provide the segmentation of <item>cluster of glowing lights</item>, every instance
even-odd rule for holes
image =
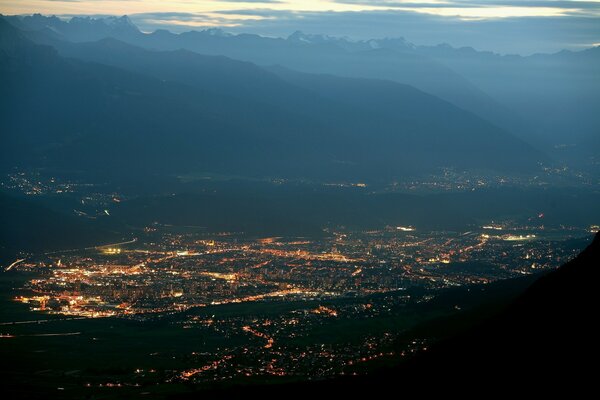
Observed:
[[[536,235],[534,234],[529,234],[525,235],[507,235],[502,238],[506,241],[528,241],[536,239]]]
[[[358,12],[400,10],[442,16],[459,17],[465,19],[479,19],[521,17],[554,17],[584,12],[593,15],[596,10],[583,7],[577,2],[572,2],[572,6],[568,6],[569,2],[559,2],[561,6],[555,6],[553,1],[541,1],[536,4],[492,4],[475,1],[469,4],[451,0],[447,1],[436,0],[406,1],[401,0],[372,2],[367,0],[350,2],[338,1],[305,0],[259,1],[251,0],[234,2],[223,0],[201,1],[171,1],[167,2],[155,0],[133,1],[100,0],[75,2],[68,0],[47,2],[35,0],[4,0],[0,12],[8,14],[21,14],[38,12],[48,14],[81,15],[108,14],[118,15],[142,13],[154,13],[154,16],[148,16],[147,22],[189,26],[235,26],[241,24],[246,20],[276,19],[276,12],[302,13],[335,12]],[[162,18],[159,13],[187,13],[189,18],[181,19],[172,15]],[[263,11],[273,10],[274,14],[250,12],[257,9],[257,2]]]

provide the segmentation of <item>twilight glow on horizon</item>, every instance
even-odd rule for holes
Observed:
[[[162,28],[177,32],[214,27],[220,27],[232,32],[246,32],[272,36],[285,36],[296,30],[355,38],[365,38],[389,36],[401,36],[420,44],[433,44],[444,42],[459,45],[469,45],[501,52],[529,53],[539,51],[554,51],[565,48],[578,49],[600,44],[600,0],[586,1],[538,0],[381,0],[195,0],[160,1],[153,0],[1,0],[0,13],[10,15],[38,13],[66,17],[81,15],[128,15],[142,30],[150,32]],[[521,43],[515,43],[515,37],[520,37]],[[522,41],[524,34],[531,39]],[[513,38],[511,31],[518,32]]]

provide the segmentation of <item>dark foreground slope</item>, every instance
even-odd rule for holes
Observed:
[[[414,364],[408,366],[414,375],[425,371],[447,381],[467,378],[481,385],[486,383],[515,388],[519,383],[532,388],[541,385],[540,378],[558,388],[591,388],[593,372],[588,366],[595,362],[598,350],[596,319],[598,302],[596,293],[600,263],[600,235],[596,235],[593,243],[574,260],[540,279],[502,313],[461,336],[441,344],[430,353],[415,360]]]
[[[600,233],[590,246],[575,259],[539,279],[511,304],[496,315],[484,321],[476,322],[465,332],[443,341],[410,360],[390,368],[377,370],[366,376],[311,383],[237,388],[226,393],[213,392],[217,397],[232,398],[256,394],[262,397],[275,398],[290,393],[308,396],[352,398],[361,398],[378,393],[390,393],[395,397],[417,392],[426,393],[442,393],[479,394],[485,396],[490,393],[542,393],[560,391],[567,391],[573,394],[593,388],[596,374],[593,366],[598,356],[597,305],[596,289],[600,259]]]

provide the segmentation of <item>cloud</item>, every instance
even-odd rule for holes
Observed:
[[[600,1],[559,0],[444,0],[404,1],[400,0],[334,0],[336,4],[350,4],[356,6],[375,6],[381,9],[392,9],[432,14],[436,15],[461,17],[463,19],[492,19],[512,17],[547,17],[575,15],[600,17]]]
[[[152,20],[177,19],[177,24],[170,27],[177,31],[198,29],[198,22],[204,19],[212,21],[209,26],[217,26],[220,17],[229,24],[223,26],[228,31],[234,33],[254,33],[269,36],[287,37],[290,33],[299,30],[310,33],[349,37],[355,39],[365,39],[385,37],[404,37],[413,43],[433,45],[445,42],[457,46],[469,46],[479,49],[507,53],[529,54],[537,52],[554,52],[563,49],[577,49],[600,42],[600,18],[579,15],[551,17],[519,17],[495,19],[466,20],[456,17],[451,17],[400,10],[384,10],[353,12],[322,12],[308,11],[304,12],[263,8],[214,11],[211,15],[187,13],[152,14]],[[134,21],[143,25],[143,19],[149,15],[131,15]],[[145,29],[150,30],[152,24],[147,24]],[[161,27],[169,27],[163,23]]]
[[[10,5],[24,7],[28,4],[51,4],[46,10],[27,9],[28,11],[62,15],[128,14],[143,31],[152,31],[160,28],[180,32],[207,27],[222,27],[233,33],[254,33],[269,36],[285,37],[296,30],[361,39],[377,37],[403,37],[417,44],[435,44],[446,42],[456,46],[467,46],[504,53],[525,53],[558,51],[564,48],[574,49],[600,42],[600,1],[530,0],[336,0],[323,1],[307,0],[219,0],[166,2],[155,0],[129,0],[120,2],[101,0],[35,0],[1,0],[0,12],[6,12]],[[19,11],[27,8],[12,8]]]
[[[143,31],[150,32],[159,29],[168,29],[174,32],[181,32],[206,28],[218,27],[225,28],[241,27],[256,21],[271,18],[269,14],[261,15],[254,13],[246,13],[244,9],[238,12],[234,11],[222,11],[203,13],[170,12],[140,13],[130,15],[131,20]]]
[[[429,1],[408,1],[386,0],[335,0],[335,3],[342,4],[364,5],[394,8],[416,9],[425,8],[483,8],[498,7],[549,8],[570,9],[593,10],[600,10],[600,1],[557,0],[489,0],[484,1],[470,0],[451,0],[442,2],[433,0]]]
[[[224,2],[243,3],[263,3],[267,4],[280,3],[284,3],[283,1],[277,0],[219,0]]]

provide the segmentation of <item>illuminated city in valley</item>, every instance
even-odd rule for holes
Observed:
[[[38,318],[50,318],[30,322],[50,326],[88,318],[130,321],[137,324],[159,325],[168,330],[201,337],[205,344],[188,352],[156,353],[155,358],[185,358],[178,368],[166,370],[160,368],[164,361],[145,363],[148,367],[127,369],[111,385],[135,385],[148,380],[208,382],[253,377],[325,377],[360,372],[360,364],[380,358],[399,357],[427,347],[428,338],[412,337],[400,348],[393,346],[401,335],[394,327],[400,324],[407,329],[420,320],[455,312],[463,307],[462,300],[441,306],[435,301],[453,288],[474,286],[482,289],[496,281],[527,275],[554,268],[575,256],[580,249],[567,240],[585,235],[585,230],[575,228],[553,230],[538,226],[519,226],[509,222],[491,222],[466,232],[422,231],[412,226],[392,226],[370,231],[327,231],[320,237],[282,237],[250,238],[238,233],[207,234],[196,229],[157,225],[146,227],[139,236],[123,242],[67,252],[35,255],[20,260],[10,267],[23,278],[23,286],[15,288],[13,301],[24,305]],[[5,338],[19,336],[19,325],[4,321],[1,326]],[[362,327],[341,336],[330,336],[343,326]],[[92,377],[88,384],[107,385]]]
[[[471,310],[497,291],[502,282],[526,282],[569,261],[579,253],[599,226],[557,224],[540,211],[513,218],[482,219],[459,228],[432,228],[427,215],[423,227],[409,217],[361,229],[327,222],[314,233],[265,235],[250,232],[217,230],[199,226],[158,222],[120,227],[117,235],[61,250],[23,251],[6,262],[1,278],[7,312],[0,321],[0,343],[29,346],[65,363],[64,367],[49,364],[47,370],[80,367],[59,380],[72,391],[99,389],[116,394],[149,390],[149,386],[231,384],[238,382],[268,383],[274,380],[324,379],[366,373],[374,363],[396,363],[424,352],[438,337],[418,330],[420,325]],[[377,195],[454,196],[478,190],[520,190],[569,179],[583,188],[594,185],[592,178],[567,171],[546,170],[543,175],[530,179],[443,170],[437,174],[377,186],[360,183],[312,183],[276,180],[254,183],[268,188],[309,187],[334,197],[340,190],[346,196],[371,190]],[[47,198],[71,208],[73,217],[109,224],[132,204],[148,213],[145,197],[104,183],[61,177],[37,170],[15,170],[3,177],[0,184],[7,192],[32,199]],[[224,190],[230,183],[201,182],[199,192]],[[41,373],[40,380],[53,382],[50,374]],[[73,354],[62,347],[73,345]],[[60,226],[50,228],[60,235]]]
[[[92,249],[20,260],[18,264],[7,267],[37,274],[22,288],[32,295],[16,296],[15,300],[29,305],[32,311],[93,318],[114,316],[141,320],[165,313],[183,312],[196,308],[249,302],[326,300],[368,297],[377,294],[394,293],[414,288],[430,291],[471,284],[486,284],[499,279],[507,279],[556,267],[573,257],[572,251],[554,246],[557,240],[584,235],[585,231],[575,229],[566,232],[539,231],[533,228],[509,228],[497,224],[482,227],[481,231],[463,232],[417,232],[415,228],[391,227],[377,231],[357,232],[333,232],[325,238],[261,238],[253,240],[227,233],[215,237],[196,233],[175,233],[165,227],[148,228],[143,241],[136,238],[123,244],[101,246]]]

